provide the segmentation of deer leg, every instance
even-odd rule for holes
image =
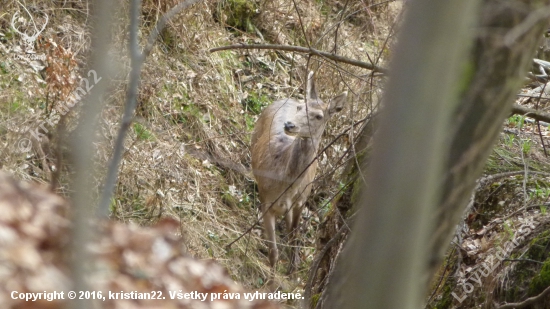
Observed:
[[[288,269],[286,274],[291,274],[297,267],[299,263],[299,249],[297,237],[299,230],[298,232],[302,208],[300,203],[299,205],[295,205],[287,215],[286,220],[287,218],[287,227],[289,231],[290,257],[290,261]]]
[[[275,224],[275,215],[268,210],[264,213],[263,221],[264,229],[266,235],[266,239],[268,243],[269,252],[268,255],[271,266],[274,272],[278,258],[278,253],[276,241]]]
[[[276,230],[275,224],[276,218],[274,214],[269,211],[269,207],[266,208],[263,218],[264,231],[268,245],[268,256],[271,268],[269,278],[267,283],[271,290],[276,290],[275,275],[276,265],[278,258],[278,252],[276,242]]]
[[[294,224],[293,220],[295,207],[290,208],[285,215],[286,228],[287,234],[288,253],[289,261],[289,265],[287,271],[287,275],[288,275],[293,272],[294,268],[293,261],[294,253],[294,242],[293,244],[294,236],[294,227],[293,229]]]

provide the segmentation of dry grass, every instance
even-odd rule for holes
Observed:
[[[362,69],[300,54],[267,50],[239,50],[210,53],[210,48],[237,43],[269,43],[305,46],[384,66],[390,54],[400,3],[394,2],[374,6],[367,0],[348,3],[333,1],[258,1],[244,11],[247,23],[235,24],[229,12],[239,0],[207,0],[178,15],[164,32],[144,66],[135,121],[128,136],[117,187],[111,206],[113,220],[145,226],[154,224],[164,217],[176,218],[181,224],[175,232],[182,240],[190,254],[200,259],[214,259],[225,267],[233,279],[248,288],[263,289],[268,273],[267,250],[258,221],[258,203],[253,180],[248,173],[230,168],[227,161],[246,167],[250,166],[250,133],[260,110],[274,100],[286,97],[303,97],[304,77],[309,69],[315,70],[322,98],[328,98],[345,90],[349,92],[349,103],[342,116],[329,122],[322,146],[335,142],[321,155],[318,175],[302,221],[301,265],[293,278],[284,276],[288,260],[283,249],[277,279],[285,291],[298,291],[303,288],[308,268],[315,252],[317,229],[331,207],[330,201],[339,191],[342,168],[347,160],[346,152],[353,147],[360,126],[339,134],[377,109],[384,80],[372,77]],[[89,18],[92,8],[79,1],[21,1],[2,2],[0,19],[0,168],[21,179],[45,183],[56,182],[56,192],[66,196],[72,187],[68,181],[71,167],[65,142],[78,120],[80,105],[76,105],[61,121],[62,125],[50,126],[46,120],[53,120],[52,111],[62,108],[80,82],[94,66],[86,61],[90,46]],[[118,74],[110,89],[107,106],[102,115],[99,134],[104,138],[96,147],[95,192],[99,192],[118,130],[124,102],[129,64],[127,48],[127,16],[121,13],[113,34],[115,44],[110,55]],[[507,171],[528,160],[530,166],[545,171],[547,163],[534,135],[504,135],[487,166],[488,173]],[[16,57],[25,48],[19,35],[10,30],[11,17],[18,11],[22,17],[19,31],[33,31],[23,7],[43,22],[40,11],[48,12],[49,22],[36,45],[36,52],[47,56],[48,68],[44,70],[39,63]],[[143,42],[156,21],[176,1],[148,0],[143,5],[143,24],[140,34]],[[48,131],[39,143],[29,133],[40,128],[41,123]],[[519,208],[526,197],[517,193],[510,203]],[[499,230],[490,241],[502,242],[507,231]],[[21,151],[23,138],[33,142],[29,152]],[[490,249],[474,253],[480,259],[494,252]],[[251,232],[228,248],[229,244],[250,228]],[[196,152],[209,154],[210,161],[190,154]],[[482,291],[494,291],[494,281]],[[127,0],[120,10],[128,12]],[[540,186],[538,182],[528,184],[531,188]],[[530,148],[525,158],[519,154]],[[518,126],[508,123],[508,129]]]
[[[232,2],[207,0],[196,5],[173,20],[146,61],[142,76],[136,120],[127,139],[117,187],[111,207],[114,219],[145,225],[153,224],[165,215],[181,221],[180,233],[190,253],[201,259],[213,258],[225,266],[234,279],[249,288],[261,288],[268,276],[267,249],[262,240],[257,211],[258,205],[253,179],[231,169],[189,155],[189,149],[199,150],[246,166],[250,166],[249,137],[258,112],[275,99],[291,96],[300,98],[307,65],[317,71],[317,81],[322,97],[327,98],[344,90],[350,93],[349,104],[342,117],[332,122],[326,132],[324,146],[343,130],[375,110],[380,96],[382,79],[369,77],[367,72],[361,69],[299,54],[275,51],[229,51],[209,53],[209,48],[236,43],[278,43],[313,47],[365,62],[374,61],[383,66],[389,55],[393,23],[399,9],[399,2],[371,8],[366,0],[347,5],[334,1],[297,1],[283,0],[258,2],[257,11],[250,12],[249,29],[238,29],[223,23],[231,21],[219,11]],[[60,170],[57,191],[65,196],[72,188],[67,182],[70,165],[66,160],[58,167],[58,155],[70,153],[61,142],[67,137],[52,126],[41,143],[34,143],[30,152],[21,152],[18,143],[56,108],[62,104],[93,65],[85,62],[90,44],[89,16],[91,8],[78,1],[55,1],[37,4],[30,1],[8,1],[0,14],[0,140],[0,167],[19,178],[49,183]],[[313,254],[316,228],[322,218],[317,209],[329,209],[328,201],[340,190],[338,181],[345,151],[350,148],[358,131],[357,127],[337,140],[321,157],[319,179],[315,184],[303,225],[302,265],[298,274],[299,284],[281,275],[280,279],[287,290],[300,289]],[[98,192],[118,129],[124,101],[129,62],[126,44],[127,17],[120,17],[113,33],[116,42],[111,55],[119,73],[111,91],[101,122],[100,135],[105,138],[97,146],[97,168],[93,176],[98,187],[90,189]],[[22,41],[9,27],[13,12],[24,12],[23,7],[35,7],[48,13],[50,20],[41,38],[63,48],[64,56],[47,50],[39,51],[51,55],[49,78],[14,56]],[[144,24],[140,34],[143,40],[161,13],[171,6],[171,1],[150,1],[144,3]],[[78,104],[62,119],[69,135],[78,117]],[[251,232],[226,251],[226,246],[253,225]],[[284,272],[286,259],[283,255],[280,272]],[[79,65],[60,66],[70,60]],[[126,12],[129,4],[125,1],[122,10]],[[59,62],[57,68],[51,65],[55,59]]]

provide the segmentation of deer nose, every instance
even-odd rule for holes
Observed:
[[[284,123],[284,127],[285,131],[288,131],[295,128],[296,127],[292,122],[288,121]]]

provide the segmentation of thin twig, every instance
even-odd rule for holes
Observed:
[[[530,259],[503,259],[503,261],[518,262],[531,262],[540,264],[544,264],[543,262]]]
[[[524,174],[524,173],[523,169],[522,171],[517,171],[505,172],[491,175],[483,177],[479,179],[480,186],[485,186],[488,182],[492,182],[500,178],[505,178],[507,177],[520,175]],[[531,171],[530,173],[535,175],[539,175],[543,176],[550,177],[550,173],[545,172]]]
[[[148,56],[152,49],[158,37],[166,25],[168,21],[181,11],[186,8],[202,0],[187,0],[189,1],[182,2],[175,6],[167,12],[160,18],[152,32],[147,40],[147,44],[143,51],[142,56],[144,58]]]
[[[458,254],[460,254],[460,248],[461,247],[457,246],[452,248],[453,251],[448,255],[447,260],[445,264],[445,269],[444,269],[440,278],[428,300],[424,308],[427,309],[432,300],[435,296],[444,278],[446,283],[449,276],[445,276],[445,273],[449,270],[450,266],[450,260],[455,250],[456,250]],[[458,250],[455,249],[458,247]]]
[[[181,3],[171,9],[165,14],[161,18],[157,23],[154,30],[149,36],[147,44],[142,53],[140,50],[138,38],[139,18],[140,14],[141,0],[132,0],[130,8],[130,32],[129,47],[131,59],[131,69],[127,95],[125,105],[125,110],[122,119],[120,128],[116,138],[113,156],[110,162],[98,209],[98,216],[106,218],[109,214],[109,205],[118,176],[119,168],[124,148],[124,142],[128,130],[132,122],[137,105],[137,99],[141,70],[143,64],[147,56],[152,49],[160,33],[164,28],[169,19],[185,8],[201,0],[189,0]]]
[[[522,181],[523,195],[523,205],[522,209],[526,210],[525,209],[527,205],[528,194],[527,193],[527,182],[529,175],[529,168],[528,163],[525,157],[523,145],[520,145],[521,157],[522,160],[524,165],[524,176]]]
[[[306,285],[304,289],[304,297],[306,304],[306,308],[310,308],[311,303],[311,297],[313,282],[315,278],[320,264],[325,255],[332,246],[340,239],[343,234],[344,230],[349,229],[349,228],[345,223],[336,233],[325,245],[321,251],[311,265],[311,267],[308,275],[308,279]]]
[[[515,43],[517,39],[518,39],[526,33],[531,29],[533,29],[536,24],[542,20],[548,19],[550,16],[550,6],[546,6],[539,8],[530,12],[528,16],[522,20],[522,22],[517,25],[510,30],[504,37],[504,44],[509,46]]]
[[[311,48],[296,46],[286,45],[264,44],[256,44],[252,45],[242,44],[237,44],[233,45],[229,45],[215,48],[209,50],[211,53],[219,51],[235,49],[265,49],[278,50],[289,51],[321,56],[331,60],[348,64],[363,68],[377,72],[387,74],[387,69],[379,66],[352,59],[345,57],[332,54],[327,52],[321,51]]]
[[[548,157],[548,155],[545,144],[542,134],[541,130],[540,121],[536,120],[537,128],[538,129],[538,133],[543,149],[545,156]],[[542,97],[545,92],[545,91],[547,84],[548,83],[544,83],[543,87],[536,102],[536,110],[540,109],[539,108],[540,102]]]
[[[532,118],[536,120],[542,121],[550,123],[550,113],[548,113],[529,108],[516,104],[514,104],[512,109],[512,113],[515,114],[525,115],[526,116]]]
[[[118,8],[118,2],[111,3],[105,0],[94,2],[94,11],[92,25],[93,32],[91,46],[91,53],[89,61],[93,66],[98,76],[102,77],[102,82],[95,85],[93,89],[86,98],[76,127],[70,137],[71,161],[71,175],[72,219],[71,240],[68,255],[70,259],[70,269],[72,285],[71,290],[76,291],[83,291],[90,290],[90,286],[87,280],[95,267],[87,245],[98,233],[90,224],[94,199],[92,187],[92,181],[94,177],[94,155],[95,151],[94,144],[97,139],[98,119],[105,104],[103,98],[109,90],[107,86],[112,77],[112,71],[106,56],[112,43],[111,33],[114,14]],[[73,299],[66,308],[77,309],[91,309],[95,307],[93,302],[89,299]]]
[[[326,146],[318,153],[315,157],[295,179],[299,179],[307,170],[319,157],[323,153],[350,130],[355,126],[367,120],[368,116],[356,122],[342,132],[337,136]],[[247,234],[250,233],[256,224],[258,224],[265,214],[272,206],[276,204],[283,195],[291,188],[294,183],[293,182],[281,193],[277,199],[275,199],[267,210],[261,214],[259,218],[252,223],[249,228],[234,240],[227,245],[226,246],[226,250],[230,249],[232,245],[238,241]]]
[[[508,303],[504,305],[497,307],[497,309],[504,309],[523,308],[536,303],[543,299],[546,295],[550,294],[550,287],[547,287],[543,292],[536,296],[528,298],[525,300],[521,302],[517,303]]]

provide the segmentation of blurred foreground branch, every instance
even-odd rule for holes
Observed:
[[[107,217],[109,214],[109,207],[115,185],[117,181],[120,163],[124,149],[124,141],[133,119],[137,104],[137,98],[142,66],[147,56],[152,49],[159,35],[166,25],[167,21],[182,10],[201,0],[188,0],[177,5],[162,16],[149,36],[147,45],[141,53],[138,40],[139,21],[141,4],[141,0],[132,0],[130,8],[130,35],[129,48],[131,56],[131,67],[130,78],[127,93],[124,113],[122,117],[121,125],[115,141],[113,157],[110,162],[98,210],[99,217]]]

